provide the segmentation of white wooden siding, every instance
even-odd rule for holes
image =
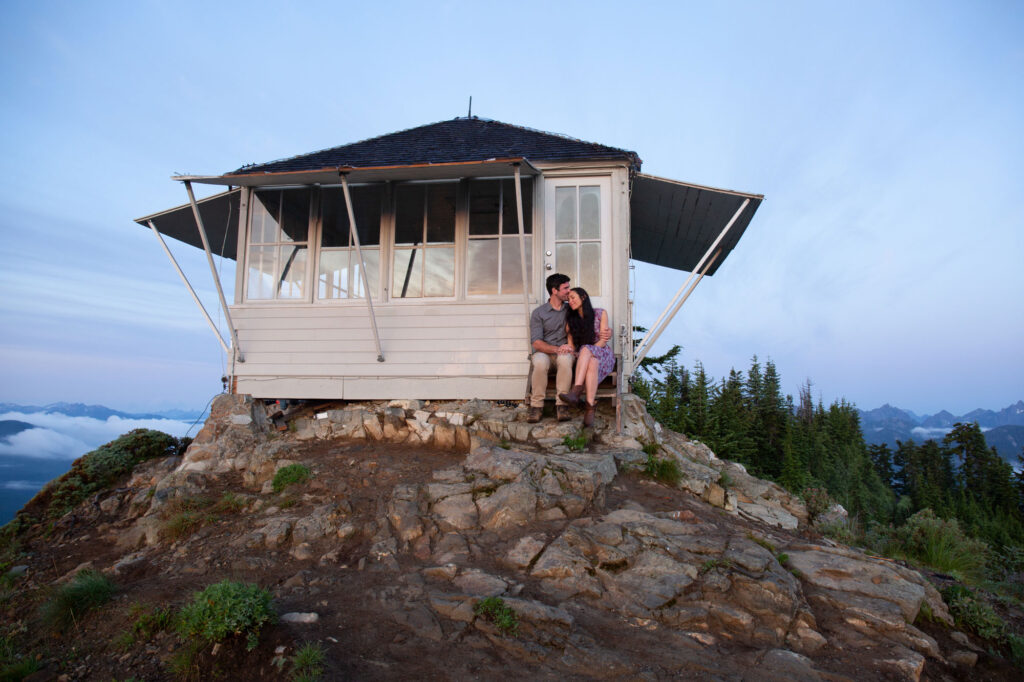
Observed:
[[[516,399],[524,397],[528,358],[526,323],[521,302],[481,304],[402,302],[375,308],[385,362],[379,363],[366,307],[359,305],[243,305],[231,307],[245,361],[234,365],[238,391],[260,397],[371,399],[394,397]]]

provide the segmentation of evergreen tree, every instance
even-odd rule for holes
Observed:
[[[868,445],[868,452],[873,465],[881,480],[887,487],[894,488],[895,473],[893,465],[893,453],[886,443]]]

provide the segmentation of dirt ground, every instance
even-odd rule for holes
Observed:
[[[4,632],[23,651],[38,658],[41,669],[29,680],[174,680],[174,658],[184,647],[175,633],[164,631],[126,647],[120,640],[133,624],[138,608],[180,607],[197,591],[226,578],[255,583],[273,592],[276,612],[316,612],[320,619],[313,624],[278,623],[264,629],[257,649],[247,653],[241,641],[230,641],[213,653],[207,648],[182,676],[190,679],[255,680],[289,679],[289,657],[305,642],[320,642],[326,653],[324,680],[430,679],[443,680],[521,678],[558,680],[603,678],[782,679],[740,664],[755,653],[731,646],[696,647],[656,624],[643,627],[613,613],[580,605],[572,611],[576,625],[597,647],[633,661],[632,671],[610,668],[603,675],[582,662],[576,675],[569,660],[554,668],[528,644],[442,618],[441,639],[424,638],[416,624],[395,619],[423,583],[420,569],[433,563],[410,552],[398,554],[396,570],[366,556],[394,485],[431,480],[432,471],[460,464],[466,455],[408,446],[335,441],[296,443],[292,452],[280,455],[303,463],[312,470],[312,480],[276,495],[274,501],[296,516],[328,502],[348,501],[352,508],[346,519],[362,529],[347,540],[322,539],[314,547],[315,558],[336,551],[331,561],[297,560],[282,550],[240,550],[229,543],[267,520],[260,512],[221,513],[187,537],[146,549],[144,559],[114,578],[119,590],[114,600],[57,634],[42,627],[37,612],[50,584],[85,563],[104,570],[123,556],[112,540],[129,523],[90,504],[61,520],[51,531],[38,526],[24,540],[29,576],[0,605]],[[652,511],[675,511],[765,534],[765,529],[706,505],[689,494],[626,473],[614,480],[598,513],[632,503]],[[567,524],[565,520],[480,536],[468,565],[506,576],[510,570],[495,563],[515,539],[528,532],[553,537]],[[828,646],[813,662],[836,679],[888,679],[870,649],[839,650]],[[929,659],[922,680],[1019,680],[1018,671],[984,652],[971,671]],[[205,494],[215,500],[225,491],[250,494],[237,474],[221,475]],[[551,601],[527,576],[519,575],[523,597]],[[924,624],[923,629],[938,640],[942,651],[954,650],[945,628]],[[781,531],[770,531],[780,546],[793,537]]]

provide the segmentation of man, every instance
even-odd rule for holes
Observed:
[[[545,286],[550,300],[533,310],[530,320],[532,351],[531,360],[531,381],[530,406],[527,419],[528,423],[537,423],[541,419],[549,372],[552,362],[556,363],[556,413],[558,421],[567,421],[570,417],[569,408],[557,396],[562,393],[567,393],[571,388],[574,357],[572,348],[568,343],[565,318],[566,304],[570,289],[570,279],[563,274],[557,273],[548,276]]]

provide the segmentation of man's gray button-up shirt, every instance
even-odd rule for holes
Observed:
[[[530,320],[531,328],[531,343],[538,340],[542,340],[547,343],[554,346],[560,346],[567,343],[567,338],[565,316],[567,305],[563,304],[561,310],[555,310],[548,301],[533,310]]]

